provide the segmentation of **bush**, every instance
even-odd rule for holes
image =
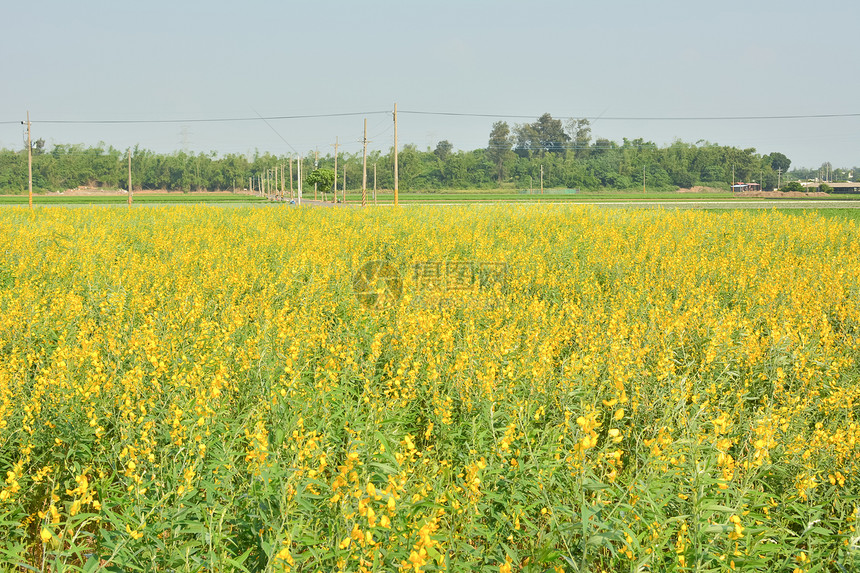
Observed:
[[[829,185],[826,183],[821,183],[818,188],[819,192],[829,193],[833,192],[833,188]]]
[[[800,183],[796,181],[791,181],[782,186],[778,191],[785,192],[804,192],[808,190]]]

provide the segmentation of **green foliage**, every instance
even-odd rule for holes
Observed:
[[[326,193],[332,190],[336,175],[333,169],[323,168],[319,168],[310,172],[305,179],[305,183],[309,186],[317,184],[319,191]]]
[[[493,124],[489,139],[487,151],[487,156],[496,168],[496,172],[498,179],[498,183],[501,184],[504,177],[504,171],[505,162],[510,160],[514,157],[511,151],[513,144],[508,124],[502,120]]]
[[[486,148],[457,152],[449,140],[440,140],[434,149],[421,150],[409,143],[399,151],[400,191],[428,191],[440,189],[538,188],[542,169],[544,188],[610,189],[621,190],[642,187],[643,172],[647,189],[666,191],[697,185],[721,186],[733,180],[762,181],[768,189],[776,186],[777,174],[773,167],[791,164],[780,152],[762,156],[753,149],[739,149],[701,141],[693,144],[676,141],[664,148],[638,137],[617,142],[599,137],[592,139],[592,128],[587,119],[571,119],[564,124],[547,113],[531,122],[511,128],[505,121],[493,123]],[[257,152],[250,155],[177,152],[163,155],[137,146],[132,151],[132,168],[135,191],[158,190],[180,191],[244,189],[262,174],[288,164],[289,157]],[[34,144],[33,183],[36,191],[61,191],[78,187],[117,188],[126,186],[127,152],[101,143],[95,146],[57,144],[48,150],[38,141]],[[0,150],[0,194],[19,194],[27,191],[27,151]],[[347,191],[360,188],[362,177],[362,154],[341,153],[338,157],[337,186],[342,190],[345,171]],[[393,149],[386,153],[372,151],[367,164],[377,166],[377,188],[393,189]],[[334,170],[334,157],[330,155],[319,159],[320,170]],[[305,159],[303,174],[315,171],[309,161]],[[833,170],[834,175],[847,177],[850,173]],[[317,185],[327,191],[331,183]]]
[[[770,161],[771,168],[775,171],[780,170],[784,173],[786,173],[791,165],[791,161],[784,154],[777,152],[772,152],[768,157]]]
[[[821,183],[818,188],[818,191],[826,193],[830,193],[833,191],[833,187],[832,187],[826,183]]]
[[[536,152],[542,155],[547,152],[562,153],[565,147],[565,143],[570,140],[570,136],[564,131],[561,120],[553,119],[549,113],[544,113],[536,122],[516,126],[515,131],[517,142],[516,152],[527,157]]]
[[[778,191],[785,192],[804,192],[808,190],[799,182],[795,181],[791,181],[783,185]]]
[[[438,157],[440,161],[445,162],[449,157],[453,149],[453,145],[448,140],[444,140],[437,143],[435,151],[434,149],[434,154]]]

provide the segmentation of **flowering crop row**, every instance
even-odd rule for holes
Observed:
[[[0,219],[0,564],[54,570],[449,571],[835,570],[860,568],[857,526],[860,488],[860,230],[855,222],[769,212],[627,211],[555,206],[485,207],[360,210],[175,208],[3,210]],[[454,291],[415,274],[430,261],[438,268],[501,268],[505,276]],[[367,272],[385,268],[384,280]],[[356,297],[357,276],[365,290]]]

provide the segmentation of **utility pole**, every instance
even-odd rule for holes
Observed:
[[[335,174],[334,183],[334,193],[333,202],[336,203],[337,201],[337,176],[338,168],[337,170],[338,154],[338,139],[336,136],[336,141],[334,144],[334,170]]]
[[[302,166],[303,158],[300,154],[299,160],[297,166],[298,184],[298,202],[297,200],[298,205],[301,205],[302,195]]]
[[[27,132],[28,154],[28,171],[29,207],[32,211],[33,206],[32,187],[32,155],[31,132],[31,123],[29,119],[29,110],[27,113]]]
[[[365,117],[364,122],[363,149],[363,166],[362,189],[362,207],[366,207],[367,175],[367,142],[368,144],[367,135],[367,120]]]
[[[315,150],[314,170],[318,168],[318,154],[319,154],[318,150]],[[318,185],[315,181],[314,186],[314,199],[316,202],[317,198]]]
[[[293,180],[293,162],[292,157],[290,157],[289,164],[290,186],[290,197],[291,201],[294,197]]]
[[[131,206],[133,201],[132,194],[132,184],[131,161],[131,152],[129,147],[128,154],[128,203],[129,207]]]
[[[543,176],[544,172],[543,170],[543,166],[541,163],[540,170],[540,193],[542,194],[544,193]]]
[[[252,179],[253,178],[249,177],[249,190],[253,195],[253,186]]]
[[[281,177],[280,198],[282,202],[284,198],[285,185],[284,184],[284,164],[282,163],[280,165]]]
[[[398,186],[399,182],[398,165],[398,148],[397,125],[397,105],[395,102],[393,115],[394,125],[394,206],[399,206],[399,197]]]
[[[778,168],[778,180],[777,191],[781,186],[781,168],[782,167]],[[734,170],[733,172],[733,178],[734,176]]]

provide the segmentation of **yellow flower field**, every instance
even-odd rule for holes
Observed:
[[[0,569],[68,571],[818,571],[860,570],[860,337],[860,230],[855,222],[768,212],[605,210],[571,206],[370,209],[206,208],[0,209]]]

